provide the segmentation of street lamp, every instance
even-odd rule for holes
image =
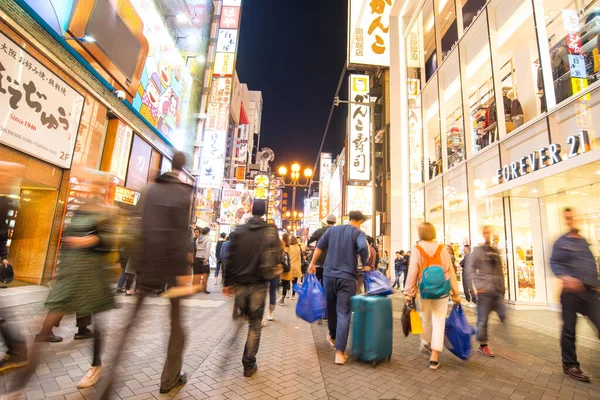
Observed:
[[[280,166],[278,170],[279,174],[283,179],[284,186],[285,185],[293,188],[292,203],[292,212],[287,212],[286,215],[289,219],[291,215],[291,225],[293,229],[293,233],[295,236],[295,221],[296,217],[302,218],[302,213],[298,214],[295,210],[296,192],[297,187],[310,187],[310,179],[313,174],[312,168],[305,168],[303,171],[303,176],[304,178],[301,182],[301,176],[300,172],[302,168],[299,163],[295,162],[290,166],[289,181],[288,178],[288,168],[285,166]]]

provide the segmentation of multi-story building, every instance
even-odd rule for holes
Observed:
[[[435,224],[439,241],[452,245],[460,259],[463,244],[480,244],[482,226],[490,226],[494,230],[493,243],[501,252],[510,301],[520,306],[549,306],[557,303],[560,287],[549,268],[553,242],[565,231],[560,211],[565,207],[573,207],[581,234],[586,237],[597,260],[600,255],[600,146],[600,135],[597,105],[600,100],[600,61],[597,38],[600,28],[599,2],[592,0],[395,0],[390,25],[391,153],[392,241],[394,247],[406,249],[417,240],[417,227],[423,220]]]

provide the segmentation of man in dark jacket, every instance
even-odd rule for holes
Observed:
[[[314,231],[307,243],[308,247],[313,243],[318,243],[318,242],[328,229],[335,225],[337,220],[335,215],[331,214],[326,218],[327,225],[318,229]],[[327,249],[325,249],[320,256],[316,261],[316,276],[320,283],[323,284],[323,266],[325,262],[327,254]]]
[[[467,276],[467,267],[468,259],[472,256],[471,249],[471,245],[464,245],[463,252],[463,258],[460,263],[462,271],[462,277],[463,287],[465,298],[468,304],[466,305],[469,307],[476,307],[476,296],[472,288],[468,286],[468,282],[466,278]]]
[[[477,297],[477,339],[480,343],[479,351],[483,354],[489,357],[494,357],[495,355],[488,345],[488,324],[489,316],[493,310],[497,313],[501,321],[504,322],[506,317],[506,308],[504,302],[505,286],[505,282],[501,259],[498,250],[491,244],[490,239],[492,234],[490,226],[484,226],[482,231],[485,243],[476,247],[473,253],[467,260],[466,264],[467,276],[467,287],[470,288],[474,287]]]
[[[220,241],[219,239],[216,245],[215,256],[217,260],[215,271],[215,280],[217,280],[219,276],[219,274],[222,268],[223,261],[221,257],[221,250],[224,243],[226,239],[227,235],[224,231],[220,235]]]
[[[582,372],[577,358],[575,341],[576,335],[577,313],[587,316],[597,329],[600,330],[600,302],[598,298],[598,292],[600,285],[595,259],[589,248],[590,244],[580,235],[573,218],[573,213],[570,208],[566,208],[563,213],[569,231],[558,239],[554,245],[550,261],[552,271],[562,282],[562,291],[560,299],[562,307],[563,326],[561,336],[561,343],[562,360],[564,373],[576,380],[584,382],[590,382],[590,378]]]
[[[406,287],[406,281],[407,279],[410,262],[411,251],[407,251],[405,255],[403,257],[402,269],[403,275],[403,287]]]
[[[262,200],[255,200],[252,209],[253,217],[245,224],[237,227],[235,232],[231,233],[227,247],[227,257],[225,261],[224,276],[224,294],[231,296],[235,290],[235,300],[236,316],[244,316],[248,318],[249,326],[247,339],[242,360],[245,378],[251,376],[257,371],[256,358],[260,342],[262,320],[264,312],[268,282],[273,276],[264,276],[265,272],[269,275],[276,270],[282,253],[281,244],[276,227],[265,222],[262,218],[266,211],[266,203]]]
[[[133,313],[123,335],[117,353],[117,365],[132,326],[146,296],[151,293],[163,290],[167,287],[173,287],[189,281],[189,264],[188,260],[189,240],[189,230],[192,202],[193,188],[178,178],[186,162],[185,153],[178,152],[174,154],[171,171],[160,176],[155,184],[151,185],[141,199],[143,208],[142,221],[142,243],[138,262],[135,266],[139,293]],[[170,295],[171,301],[171,330],[166,359],[161,378],[160,393],[169,393],[173,388],[187,383],[187,374],[182,372],[183,352],[186,339],[181,322],[180,298]],[[107,398],[111,392],[110,379],[102,398]]]

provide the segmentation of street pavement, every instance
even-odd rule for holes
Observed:
[[[344,366],[333,365],[334,351],[326,342],[327,326],[319,323],[309,324],[295,317],[295,301],[287,300],[284,307],[276,307],[275,320],[264,327],[258,358],[258,371],[253,378],[243,378],[241,360],[247,330],[245,326],[238,328],[231,318],[231,299],[224,297],[211,280],[211,295],[200,294],[183,301],[185,321],[188,335],[184,367],[190,378],[186,386],[167,395],[160,395],[158,390],[169,330],[169,300],[149,298],[117,368],[114,398],[129,399],[414,399],[452,399],[467,398],[490,399],[600,399],[600,342],[585,338],[585,347],[579,347],[579,355],[583,370],[592,374],[593,383],[587,384],[574,381],[564,375],[560,363],[560,351],[555,329],[547,328],[538,322],[530,325],[522,322],[505,326],[493,319],[490,327],[491,339],[490,344],[498,356],[492,359],[475,352],[469,361],[462,361],[446,351],[440,356],[441,368],[436,371],[428,370],[428,356],[418,352],[418,336],[403,337],[399,319],[403,297],[394,294],[394,346],[392,360],[375,366],[352,360]],[[74,316],[67,316],[55,333],[65,336],[65,341],[57,344],[44,344],[41,364],[25,391],[26,400],[94,398],[103,383],[102,378],[96,388],[78,390],[76,386],[89,367],[92,353],[92,340],[74,341],[73,336],[76,331]],[[97,318],[107,341],[103,359],[106,369],[112,368],[116,347],[134,301],[133,297],[118,296],[119,308]],[[35,301],[27,301],[27,292],[21,295],[22,305],[12,304],[4,310],[7,319],[17,323],[22,332],[31,341],[45,315],[39,290],[26,289],[36,295]],[[16,374],[10,373],[0,374],[0,392],[5,393],[15,382]],[[469,312],[468,318],[474,325],[475,315]]]

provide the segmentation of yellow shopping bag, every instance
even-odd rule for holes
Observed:
[[[411,333],[415,335],[424,333],[423,332],[423,330],[420,315],[417,311],[413,309],[410,313],[411,331]]]

